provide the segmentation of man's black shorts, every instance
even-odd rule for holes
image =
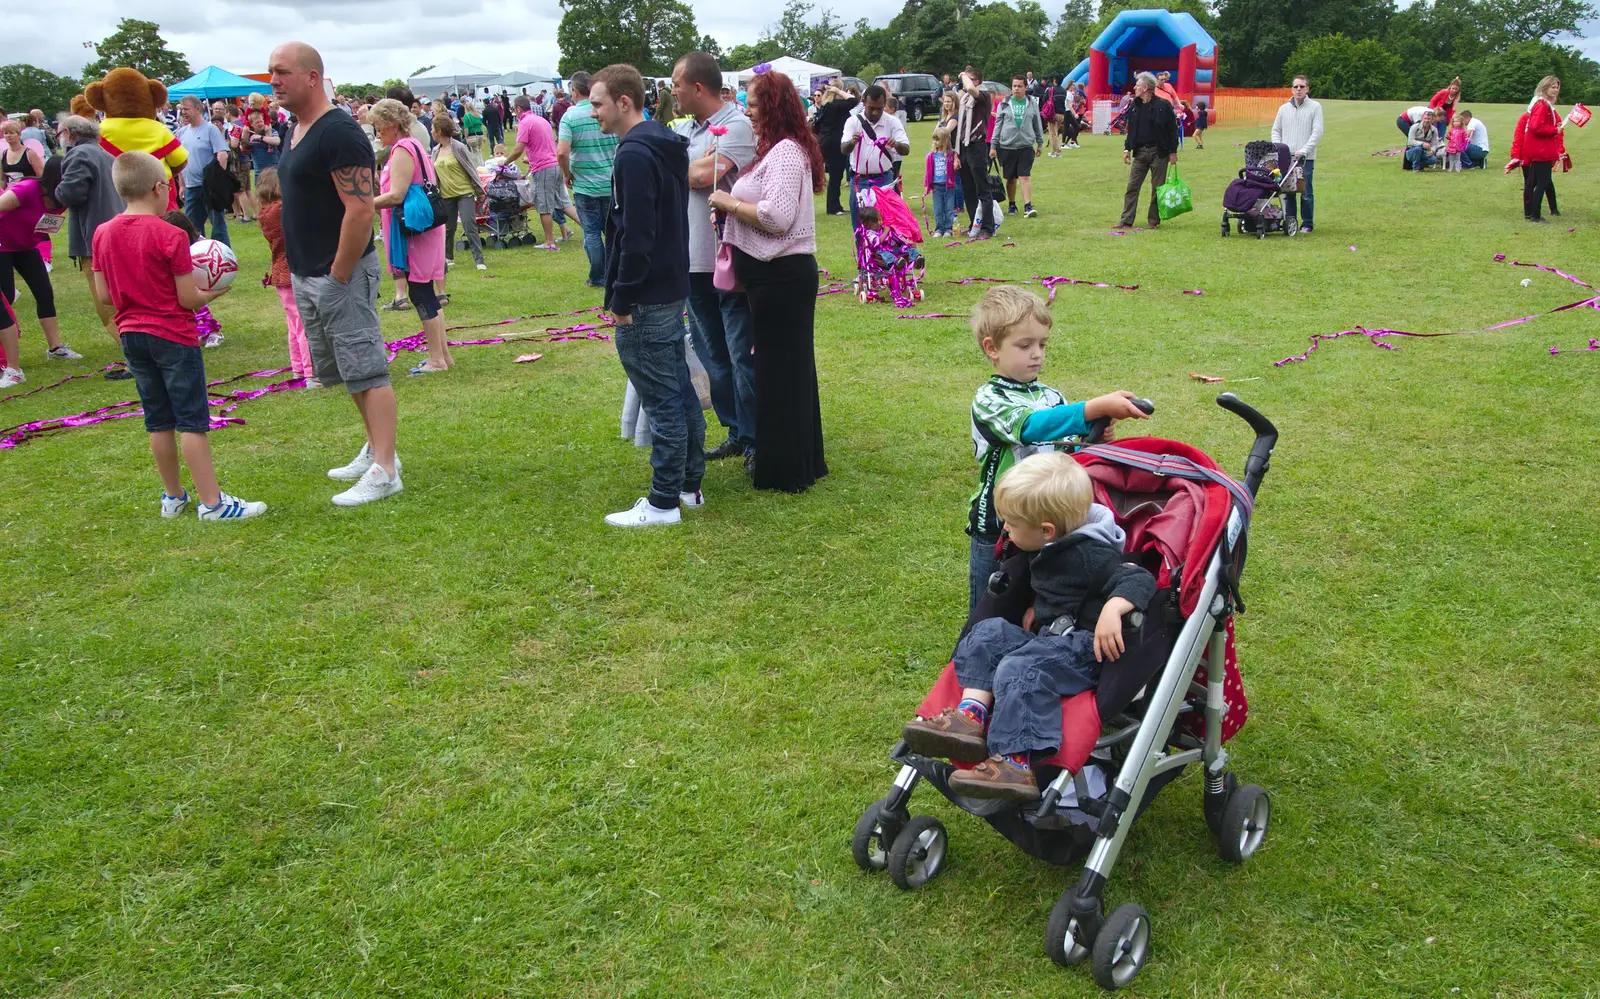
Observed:
[[[997,155],[1004,179],[1013,180],[1019,177],[1030,177],[1035,155],[1033,147],[1025,146],[1020,148],[998,148]]]

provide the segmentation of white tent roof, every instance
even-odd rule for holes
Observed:
[[[418,97],[426,95],[432,96],[443,90],[477,87],[499,77],[500,73],[477,66],[458,59],[450,59],[429,69],[425,74],[411,77],[407,81],[408,86]]]
[[[842,75],[840,69],[785,55],[769,61],[771,69],[786,74],[800,87],[805,88],[812,77],[829,77]],[[754,67],[738,72],[738,78],[742,81],[746,81],[754,77]]]

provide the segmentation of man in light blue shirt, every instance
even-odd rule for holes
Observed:
[[[181,174],[185,195],[183,209],[201,237],[205,237],[208,216],[211,226],[211,238],[231,246],[225,218],[225,209],[210,209],[206,202],[204,188],[204,172],[208,164],[214,162],[226,168],[229,147],[220,130],[208,120],[204,105],[196,96],[186,96],[179,102],[183,123],[174,134],[189,155]]]

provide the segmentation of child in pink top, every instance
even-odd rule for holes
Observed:
[[[932,151],[927,155],[925,173],[925,196],[931,194],[933,201],[933,238],[942,238],[952,236],[959,197],[959,173],[955,167],[951,146],[949,128],[935,128],[932,138]]]
[[[1447,134],[1446,157],[1446,172],[1461,172],[1463,155],[1469,143],[1469,134],[1465,126],[1465,120],[1459,111],[1452,116],[1450,129]]]

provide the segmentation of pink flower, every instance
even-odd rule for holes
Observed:
[[[721,136],[726,134],[728,130],[727,126],[712,125],[707,128],[714,136]]]

